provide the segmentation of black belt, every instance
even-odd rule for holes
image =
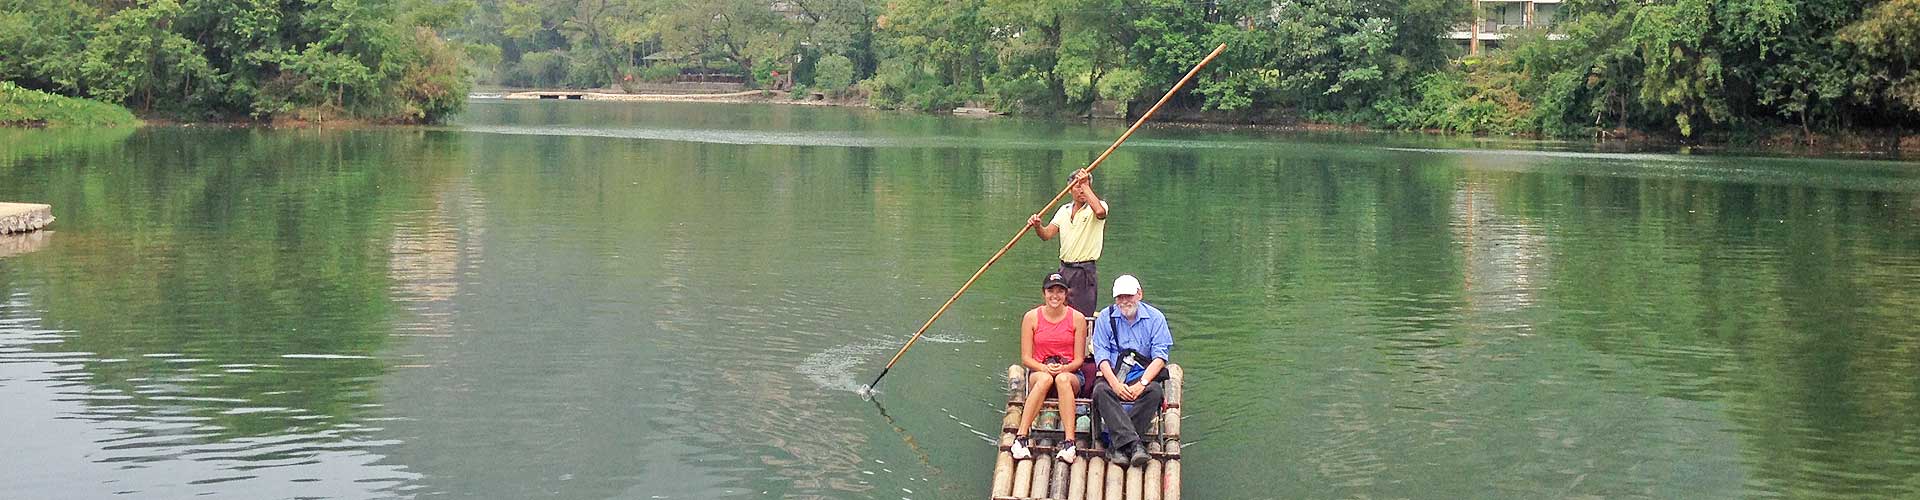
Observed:
[[[1086,261],[1072,262],[1061,261],[1061,265],[1065,267],[1076,267],[1083,268],[1092,266],[1098,261],[1094,260],[1090,260]]]

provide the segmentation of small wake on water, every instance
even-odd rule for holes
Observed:
[[[807,356],[797,370],[801,374],[821,388],[834,391],[849,391],[869,400],[879,392],[870,385],[862,382],[861,377],[877,374],[877,371],[869,373],[861,371],[874,366],[873,359],[878,358],[883,361],[900,347],[899,343],[866,342],[838,346]],[[955,344],[986,342],[969,336],[952,334],[938,335],[928,334],[921,337],[922,343]]]
[[[887,346],[876,343],[865,343],[838,346],[807,356],[797,371],[823,389],[838,391],[848,391],[868,397],[872,394],[872,389],[856,379],[863,373],[856,373],[869,364],[868,360],[877,355],[890,351]]]
[[[925,342],[948,344],[977,343],[985,343],[986,339],[978,339],[962,335],[938,335],[928,334],[922,336],[921,340]]]

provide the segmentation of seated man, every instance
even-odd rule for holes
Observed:
[[[1100,376],[1093,389],[1094,410],[1111,440],[1105,457],[1110,463],[1144,466],[1150,459],[1139,432],[1147,429],[1163,401],[1162,378],[1167,361],[1167,352],[1174,344],[1165,319],[1159,310],[1141,301],[1143,294],[1137,279],[1130,275],[1122,275],[1115,280],[1112,289],[1115,304],[1100,311],[1095,319],[1092,340]],[[1122,406],[1127,403],[1133,404],[1130,411]]]

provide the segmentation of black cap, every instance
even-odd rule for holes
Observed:
[[[1060,273],[1051,273],[1043,280],[1043,289],[1050,288],[1056,286],[1066,288],[1070,288]]]

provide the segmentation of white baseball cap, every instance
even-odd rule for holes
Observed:
[[[1137,295],[1141,293],[1141,288],[1137,279],[1131,275],[1120,275],[1114,282],[1112,289],[1113,296],[1118,297],[1124,295]]]

